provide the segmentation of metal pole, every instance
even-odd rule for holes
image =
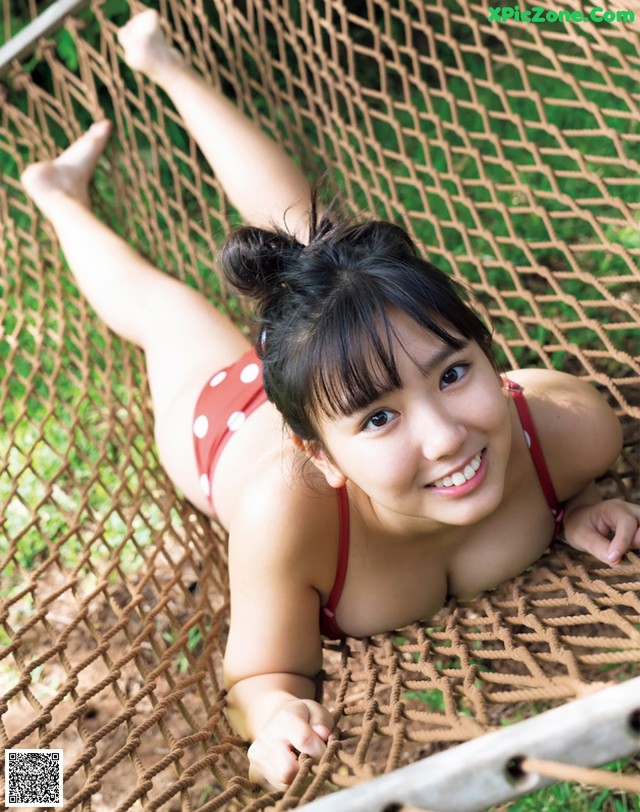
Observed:
[[[33,50],[38,40],[60,27],[62,23],[67,16],[76,12],[81,8],[89,4],[90,0],[57,0],[53,4],[0,47],[0,74],[6,71],[13,61],[23,58]]]
[[[386,809],[414,807],[442,812],[479,812],[517,796],[530,793],[552,782],[547,778],[522,771],[519,766],[526,758],[548,760],[589,767],[598,766],[632,754],[640,749],[640,677],[603,690],[532,718],[477,738],[398,770],[298,807],[299,812],[382,812]]]

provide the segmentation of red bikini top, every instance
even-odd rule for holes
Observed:
[[[321,608],[320,617],[320,630],[323,635],[331,639],[344,639],[346,635],[339,626],[335,618],[335,612],[343,590],[347,570],[349,554],[349,505],[346,485],[337,490],[339,513],[339,537],[338,560],[336,575],[332,589],[326,604]]]
[[[559,533],[563,518],[564,511],[557,497],[530,410],[525,398],[523,387],[504,376],[502,376],[503,388],[513,398],[531,457],[542,489],[556,524],[553,537]],[[346,487],[341,487],[337,492],[339,511],[339,542],[337,572],[332,589],[326,604],[320,610],[320,630],[323,635],[331,639],[344,639],[346,635],[335,620],[335,612],[342,594],[347,570],[349,554],[349,505]]]
[[[564,515],[564,510],[557,497],[530,410],[525,397],[523,387],[502,375],[503,387],[513,398],[531,457],[543,492],[556,524],[554,535],[558,535]]]

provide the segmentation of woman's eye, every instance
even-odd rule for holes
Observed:
[[[390,411],[386,410],[382,410],[370,416],[367,420],[364,426],[364,430],[373,430],[383,428],[391,421],[392,415]]]
[[[469,364],[461,363],[448,368],[443,374],[441,378],[441,389],[456,383],[464,377],[468,370]]]

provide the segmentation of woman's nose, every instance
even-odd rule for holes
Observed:
[[[467,432],[465,425],[453,414],[444,409],[437,410],[429,409],[427,413],[423,414],[419,423],[422,448],[422,452],[425,458],[432,461],[439,459],[455,456],[463,446],[466,440]]]

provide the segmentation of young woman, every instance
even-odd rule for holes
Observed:
[[[537,559],[555,536],[613,566],[640,541],[640,507],[618,500],[601,501],[593,482],[619,455],[622,435],[616,417],[592,387],[566,374],[545,370],[516,370],[501,378],[494,367],[489,330],[466,303],[453,281],[418,255],[407,233],[388,223],[341,224],[316,211],[307,179],[279,148],[191,70],[165,42],[155,11],[136,16],[120,33],[127,63],[155,80],[171,97],[229,196],[250,225],[230,236],[220,259],[232,284],[255,299],[259,325],[255,350],[230,321],[195,291],[157,271],[94,217],[89,206],[88,183],[109,134],[108,122],[98,123],[56,160],[31,166],[23,176],[24,187],[55,228],[78,284],[97,312],[115,332],[144,348],[155,414],[155,431],[161,460],[178,488],[202,511],[218,518],[230,535],[231,625],[225,661],[230,717],[239,734],[253,741],[249,751],[253,775],[281,789],[297,774],[297,752],[320,758],[332,726],[332,715],[314,700],[314,678],[321,666],[321,635],[370,635],[430,617],[450,595],[471,596],[517,574]]]

